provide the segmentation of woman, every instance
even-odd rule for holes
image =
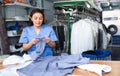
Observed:
[[[52,51],[52,47],[53,49],[56,45],[55,41],[57,41],[57,38],[54,31],[52,27],[47,25],[47,24],[44,23],[44,16],[43,12],[39,9],[33,9],[30,14],[30,19],[29,21],[31,26],[28,26],[23,29],[19,42],[20,43],[21,43],[24,45],[22,46],[25,51],[27,51],[28,54],[31,54],[36,48],[37,50],[36,45],[39,41],[39,39],[43,39],[41,40],[46,43],[45,46],[44,50],[42,54],[39,56],[51,56],[53,55]]]

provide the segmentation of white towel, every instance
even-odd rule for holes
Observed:
[[[25,53],[22,57],[17,55],[12,55],[8,57],[3,60],[3,65],[8,65],[19,64],[24,63],[28,61],[32,61],[31,57],[29,56],[31,55],[26,54]]]
[[[81,65],[77,66],[78,68],[86,70],[97,73],[99,76],[102,76],[103,72],[104,73],[110,72],[112,68],[111,67],[111,66],[100,64],[84,64],[86,65]]]
[[[24,63],[23,58],[20,56],[16,55],[12,55],[8,57],[3,60],[3,65],[8,65],[17,64]]]
[[[15,55],[12,55],[7,58],[3,61],[3,65],[10,65],[6,67],[5,68],[0,70],[0,76],[19,76],[17,72],[17,69],[20,69],[25,67],[33,62],[31,58],[28,54],[24,54],[23,57]],[[19,65],[14,65],[14,64],[18,64]]]

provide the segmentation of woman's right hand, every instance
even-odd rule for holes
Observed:
[[[23,44],[23,48],[25,51],[29,49],[30,47],[31,49],[31,46],[39,42],[39,39],[36,38],[32,39],[29,43],[25,43]]]
[[[33,38],[35,39],[33,39],[28,43],[24,43],[23,45],[23,49],[26,51],[27,50],[33,45],[39,42],[39,39]]]

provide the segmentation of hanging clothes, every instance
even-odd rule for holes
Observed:
[[[66,50],[65,46],[67,46],[67,42],[66,29],[67,27],[65,26],[68,26],[58,21],[54,21],[49,24],[49,25],[53,26],[53,28],[57,36],[58,40],[56,43],[56,50],[59,50],[61,52],[65,52]]]
[[[64,34],[64,26],[53,26],[53,28],[58,35],[59,42],[59,48],[56,49],[58,50],[60,47],[60,50],[63,50],[64,48],[65,35]]]
[[[99,49],[106,49],[109,42],[107,35],[107,31],[105,29],[102,25],[102,24],[99,23],[93,20],[89,19],[82,19],[78,21],[72,25],[71,38],[71,54],[75,54],[82,53],[89,50],[93,50],[93,52],[96,48],[96,50]]]
[[[86,22],[90,24],[93,31],[94,41],[94,49],[97,49],[98,45],[98,35],[99,31],[98,30],[99,26],[98,22],[95,21],[91,19],[84,19]]]
[[[91,24],[87,22],[83,19],[78,21],[72,25],[71,36],[71,54],[78,54],[88,50],[94,50],[94,42],[95,44],[94,39],[94,31],[92,29]]]
[[[105,25],[99,24],[99,37],[98,38],[100,39],[98,39],[100,43],[99,42],[100,46],[97,48],[102,49],[107,49],[107,45],[109,44],[109,40],[108,36],[109,38],[107,31],[104,26]]]

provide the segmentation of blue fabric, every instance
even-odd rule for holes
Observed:
[[[103,58],[107,57],[111,55],[110,50],[95,50],[97,54],[97,58]]]
[[[41,40],[43,39],[39,39],[39,41],[36,45],[36,47],[35,51],[33,51],[30,55],[32,59],[32,60],[36,60],[39,56],[41,56],[44,50],[45,46],[46,43]]]
[[[48,37],[52,40],[50,41],[57,41],[57,38],[54,31],[52,27],[45,24],[43,24],[40,28],[40,34],[36,34],[36,33],[33,26],[29,26],[24,28],[21,35],[19,42],[20,43],[27,43],[33,39],[33,38],[37,38],[41,39],[42,38]],[[47,44],[46,43],[44,51],[41,56],[51,56],[52,54],[52,48]],[[35,51],[36,47],[36,44],[35,44],[29,49],[28,50],[28,54],[29,54],[34,51]]]
[[[82,54],[83,57],[87,57],[91,59],[91,60],[96,59],[98,59],[108,57],[111,55],[110,50],[94,50],[96,54],[95,55],[91,54],[83,53]]]
[[[73,55],[66,55],[56,56],[52,56],[42,57],[38,59],[29,65],[21,69],[18,69],[17,71],[20,76],[64,76],[65,74],[72,73],[73,70],[75,66],[82,65],[82,64],[86,64],[90,63],[90,59],[88,58],[83,58],[80,54],[77,54]]]

